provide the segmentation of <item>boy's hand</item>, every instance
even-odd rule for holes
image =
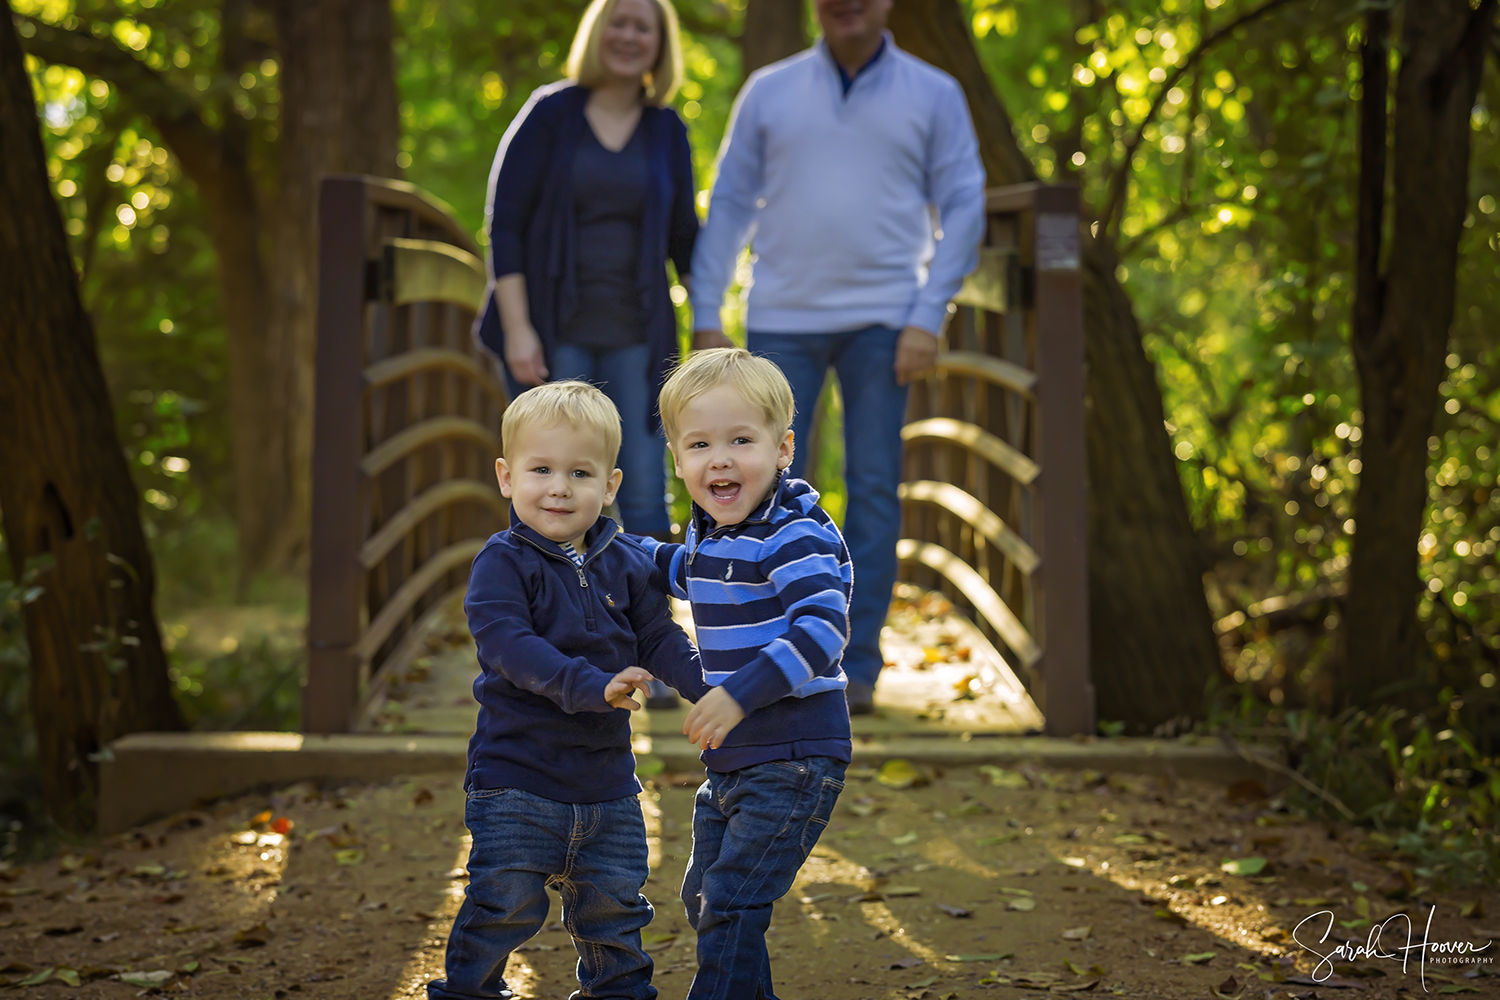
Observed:
[[[714,687],[691,709],[685,720],[683,731],[690,741],[698,745],[704,750],[719,748],[727,736],[745,717],[744,711],[731,695],[720,687]]]
[[[614,675],[605,688],[604,695],[606,701],[615,708],[624,708],[637,711],[642,706],[629,695],[637,688],[642,688],[655,678],[649,672],[639,667],[628,667]]]

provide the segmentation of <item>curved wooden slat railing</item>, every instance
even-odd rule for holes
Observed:
[[[303,730],[310,732],[345,732],[382,671],[402,671],[465,591],[470,563],[489,535],[505,526],[508,509],[492,474],[506,394],[489,355],[473,341],[470,330],[487,283],[479,249],[443,206],[403,182],[363,177],[333,177],[324,181],[320,206],[320,259],[308,673],[303,702]]]
[[[1074,186],[1030,184],[990,190],[987,198],[989,222],[978,268],[966,281],[944,335],[945,348],[932,375],[913,386],[907,415],[902,538],[897,550],[906,578],[937,588],[972,613],[983,634],[1003,652],[1046,717],[1046,730],[1056,736],[1094,731],[1094,692],[1089,680],[1082,324],[1078,251],[1078,201]]]

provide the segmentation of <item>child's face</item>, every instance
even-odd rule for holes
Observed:
[[[623,473],[612,466],[596,433],[562,422],[554,425],[526,428],[513,444],[511,459],[497,459],[496,472],[502,494],[513,501],[519,520],[545,537],[558,543],[569,542],[582,551],[584,534],[595,523],[604,507],[613,501]]]
[[[679,415],[677,439],[671,443],[677,474],[682,478],[693,500],[721,526],[741,523],[766,497],[779,472],[789,467],[794,452],[792,431],[767,427],[763,413],[731,386],[727,385],[714,388],[693,398]]]

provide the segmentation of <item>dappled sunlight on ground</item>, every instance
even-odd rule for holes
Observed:
[[[1154,779],[990,768],[907,767],[853,769],[833,822],[775,912],[769,942],[778,997],[788,1000],[935,1000],[1082,991],[1125,996],[1203,999],[1214,989],[1240,1000],[1287,1000],[1332,994],[1309,977],[1317,961],[1289,938],[1299,920],[1328,909],[1338,939],[1363,940],[1371,923],[1405,907],[1420,926],[1434,903],[1433,941],[1487,941],[1500,897],[1442,886],[1353,831],[1298,819],[1249,788]],[[0,977],[14,985],[59,970],[8,995],[55,998],[75,972],[82,983],[68,996],[126,998],[154,988],[166,996],[415,1000],[441,969],[445,938],[463,895],[468,839],[462,825],[462,793],[457,776],[359,788],[297,787],[242,799],[141,829],[72,856],[0,873]],[[697,776],[662,773],[642,793],[653,871],[645,891],[657,910],[644,938],[663,997],[682,997],[696,966],[695,943],[677,895],[691,846],[691,814]],[[575,989],[575,954],[555,906],[542,933],[511,958],[506,974],[521,998],[560,998]],[[1418,970],[1389,961],[1338,962],[1336,985],[1373,1000],[1422,993]],[[1429,990],[1499,995],[1495,964],[1427,964]]]

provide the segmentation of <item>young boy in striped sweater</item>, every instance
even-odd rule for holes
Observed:
[[[684,546],[646,541],[673,594],[691,601],[704,673],[711,688],[689,713],[683,731],[702,747],[707,776],[695,801],[692,853],[681,892],[689,921],[696,931],[699,968],[688,992],[689,1000],[774,996],[765,940],[774,902],[789,890],[800,867],[829,821],[852,750],[841,658],[847,642],[852,570],[844,540],[808,483],[784,475],[793,455],[793,396],[787,380],[773,363],[741,349],[697,351],[668,378],[659,397],[662,422],[675,465],[694,502]]]

